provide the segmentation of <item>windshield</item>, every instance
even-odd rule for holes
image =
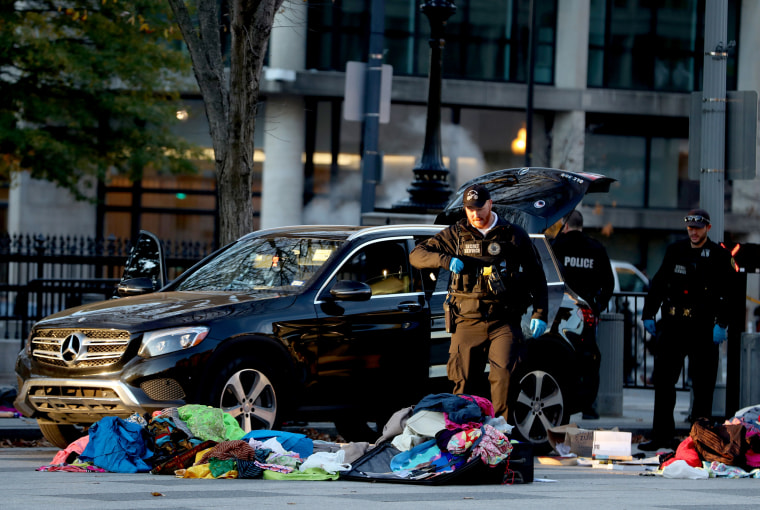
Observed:
[[[185,291],[271,291],[298,294],[305,288],[319,269],[344,242],[340,240],[332,239],[277,237],[263,237],[240,242],[221,253],[195,272],[191,274],[177,286],[176,290]]]

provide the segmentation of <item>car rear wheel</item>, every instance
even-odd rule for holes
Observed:
[[[562,390],[559,380],[550,373],[544,370],[534,369],[526,372],[519,379],[518,387],[514,401],[510,404],[510,414],[517,433],[522,439],[532,443],[535,454],[546,454],[552,449],[548,439],[548,429],[567,423],[569,419],[565,395]]]
[[[252,363],[238,360],[227,366],[218,377],[216,382],[212,401],[221,409],[236,418],[242,429],[248,432],[259,429],[272,429],[279,425],[278,404],[279,389],[274,379]]]
[[[61,449],[65,449],[73,442],[88,434],[84,428],[79,426],[54,423],[37,420],[39,428],[45,439],[53,445]]]

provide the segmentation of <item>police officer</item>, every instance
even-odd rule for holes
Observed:
[[[609,258],[603,245],[583,232],[583,215],[575,209],[568,216],[561,231],[552,244],[553,250],[561,266],[564,277],[569,287],[589,304],[597,320],[601,312],[606,308],[614,290],[614,278]],[[597,396],[599,387],[599,372],[601,355],[596,342],[584,342],[587,351],[581,353],[581,372],[584,379],[584,394],[580,395],[583,415],[584,419],[598,419],[599,416],[593,406]]]
[[[712,417],[712,404],[719,359],[719,345],[727,339],[729,285],[734,276],[732,258],[729,252],[708,238],[711,227],[709,214],[703,209],[693,209],[685,218],[688,239],[676,242],[668,246],[661,266],[652,280],[642,313],[644,326],[651,335],[658,334],[654,365],[655,402],[651,440],[638,446],[643,451],[653,451],[663,447],[674,448],[675,423],[673,414],[676,400],[675,387],[684,362],[684,356],[688,356],[693,392],[692,419]],[[654,318],[659,309],[662,319],[656,324]]]
[[[499,217],[492,209],[492,201],[488,189],[478,184],[466,188],[463,199],[466,217],[418,245],[410,254],[410,261],[416,268],[444,268],[452,272],[447,300],[451,338],[447,375],[454,384],[454,394],[477,394],[478,382],[482,379],[486,362],[490,364],[489,383],[495,415],[508,418],[508,396],[510,377],[518,358],[517,347],[522,340],[521,319],[529,305],[534,305],[530,326],[532,335],[538,338],[546,329],[548,298],[547,284],[540,259],[527,233],[521,228]]]

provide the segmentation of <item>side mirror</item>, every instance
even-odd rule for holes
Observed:
[[[117,286],[117,293],[119,297],[126,297],[147,294],[155,291],[156,289],[152,279],[148,277],[137,277],[139,278],[134,278],[123,281]]]
[[[338,280],[329,291],[333,299],[340,301],[366,301],[370,299],[372,295],[372,290],[367,284],[350,280]]]

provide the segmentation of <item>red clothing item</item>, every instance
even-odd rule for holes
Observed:
[[[677,460],[684,460],[689,466],[697,468],[702,467],[702,462],[696,449],[693,441],[691,437],[688,437],[680,443],[673,458],[669,459],[661,464],[660,469],[661,469],[674,462]]]

